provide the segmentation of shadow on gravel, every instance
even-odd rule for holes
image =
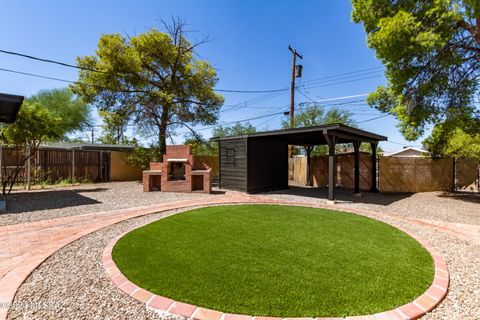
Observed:
[[[97,204],[101,202],[79,194],[83,192],[102,192],[108,190],[107,188],[95,188],[93,189],[59,190],[55,190],[32,192],[16,192],[6,197],[7,203],[7,207],[6,214],[27,212],[28,211],[36,211],[78,206],[94,204]]]
[[[342,188],[336,188],[336,198],[339,202],[362,203],[374,204],[378,205],[387,206],[393,203],[407,198],[411,196],[411,193],[404,193],[390,194],[374,193],[363,191],[361,197],[353,197],[353,190]],[[266,194],[291,195],[318,199],[327,201],[328,197],[328,188],[324,187],[322,188],[310,187],[289,186],[289,189],[273,191],[265,193]]]
[[[445,192],[439,195],[438,196],[438,197],[469,202],[476,203],[480,204],[480,194],[475,192],[463,191],[458,191],[456,192]]]

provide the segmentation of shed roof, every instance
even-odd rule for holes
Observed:
[[[350,143],[354,141],[371,142],[376,142],[389,140],[387,137],[339,123],[325,125],[299,128],[286,129],[261,132],[251,134],[223,137],[214,137],[213,140],[220,141],[238,139],[262,139],[282,141],[295,145],[320,145],[327,144],[325,136],[326,135],[336,136],[338,138],[337,143]]]
[[[10,123],[14,122],[19,111],[19,109],[23,102],[24,97],[22,96],[0,93],[0,122]]]
[[[136,148],[132,145],[118,144],[105,144],[83,143],[70,143],[67,142],[63,143],[46,143],[39,146],[39,148],[43,148],[66,149],[76,149],[85,150],[106,151],[130,151]]]

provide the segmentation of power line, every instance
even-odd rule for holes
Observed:
[[[4,68],[0,68],[0,71],[23,75],[40,78],[57,81],[74,84],[78,84],[88,86],[100,88],[100,89],[111,90],[111,89],[101,86],[82,82],[74,81],[58,78],[47,76],[36,74],[24,72],[16,70],[8,69]],[[115,90],[118,92],[127,92],[133,93],[137,92],[138,93],[145,92],[147,91],[135,90]]]
[[[322,82],[326,80],[340,80],[334,78],[343,78],[347,76],[356,75],[354,76],[359,76],[359,74],[363,74],[376,73],[382,71],[383,73],[383,70],[379,70],[377,69],[382,69],[384,68],[380,66],[378,67],[373,67],[369,68],[361,69],[354,71],[344,73],[328,76],[318,78],[305,81],[304,82],[303,84],[306,84],[318,82]]]
[[[363,93],[365,94],[361,94],[346,96],[331,98],[323,99],[319,100],[315,100],[315,102],[321,103],[322,102],[327,102],[331,101],[344,100],[353,98],[364,97],[370,95],[367,93]],[[362,99],[361,101],[363,101]]]
[[[338,74],[305,81],[301,86],[305,88],[315,88],[319,86],[311,86],[315,83],[320,82],[328,82],[342,80],[347,78],[351,78],[352,74],[355,77],[363,76],[374,73],[382,72],[383,67],[374,67],[368,68],[345,73]],[[17,52],[9,51],[0,49],[0,53],[9,54],[37,61],[54,64],[66,67],[95,72],[104,73],[104,71],[96,69],[88,68],[51,59],[43,58],[38,57]],[[260,90],[246,90],[224,89],[213,89],[219,92],[242,93],[270,93],[283,92],[289,90],[289,88],[278,88],[280,89]],[[48,79],[66,82],[71,80],[60,79],[51,77],[39,76]],[[366,78],[361,78],[357,80],[368,79]]]
[[[315,79],[307,81],[302,84],[303,88],[316,88],[349,82],[362,80],[375,77],[363,77],[359,78],[357,77],[381,71],[372,71],[383,67],[373,67],[335,75]],[[0,49],[0,53],[12,55],[47,63],[56,64],[66,67],[103,73],[105,72],[97,69],[87,68],[51,59],[43,58],[38,57],[17,52],[9,51]],[[259,93],[282,94],[290,89],[288,88],[279,88],[281,89],[261,90],[245,90],[223,89],[213,89],[218,92],[241,93],[246,93],[250,94]],[[79,82],[70,80],[47,76],[3,68],[1,71],[15,73],[45,79],[70,83],[81,83]],[[268,96],[263,98],[259,98],[258,102],[265,101],[274,97],[275,96]],[[349,78],[353,75],[358,78],[345,81],[337,81],[340,80]],[[319,85],[313,85],[313,83],[319,82],[319,81],[324,83]],[[90,86],[101,87],[101,86],[83,83]],[[331,81],[336,81],[332,83]]]
[[[278,112],[270,114],[259,116],[249,118],[245,119],[228,122],[225,122],[219,125],[215,125],[207,127],[199,128],[200,129],[195,129],[195,131],[203,131],[207,130],[212,129],[219,126],[226,126],[243,122],[257,120],[263,118],[272,116],[277,115],[284,114],[284,111],[280,112]],[[187,132],[182,132],[185,133]]]
[[[46,79],[51,80],[59,81],[69,83],[74,83],[76,82],[64,79],[57,78],[30,73],[24,72],[19,71],[10,69],[0,68],[0,72],[1,71],[18,74],[34,77]]]
[[[289,90],[289,88],[285,88],[281,89],[263,90],[239,90],[221,89],[215,89],[213,90],[219,92],[238,93],[266,93],[283,92]]]
[[[97,72],[103,72],[101,71],[96,69],[92,69],[66,63],[49,59],[36,57],[34,56],[29,55],[11,51],[4,50],[0,49],[0,53],[4,53],[6,54],[13,55],[34,60],[48,63],[55,64],[67,67],[74,68],[82,70]]]
[[[391,114],[385,114],[383,115],[369,119],[358,122],[356,123],[363,123],[368,122],[382,118],[389,116]]]
[[[315,85],[306,85],[304,84],[299,86],[302,87],[304,89],[311,89],[325,87],[340,84],[353,82],[363,80],[377,78],[382,77],[382,75],[374,75],[372,76],[371,76],[355,78],[348,80],[338,81],[330,82],[326,82],[321,84]]]
[[[49,63],[71,68],[101,73],[105,73],[105,71],[89,68],[49,59],[37,57],[21,53],[10,51],[0,49],[0,53],[2,53],[16,56],[42,62]],[[262,90],[244,90],[222,89],[213,89],[219,92],[240,93],[267,93],[280,92],[289,90],[289,88],[280,88],[282,89]],[[47,79],[60,81],[74,83],[68,80],[56,78],[35,75],[24,73],[22,74],[34,76],[43,78]]]

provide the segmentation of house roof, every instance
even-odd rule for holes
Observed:
[[[427,151],[419,148],[411,147],[405,147],[405,148],[389,153],[388,153],[383,156],[389,156],[396,155],[409,151],[416,151],[420,153],[431,154]]]
[[[319,145],[328,144],[324,135],[332,135],[338,138],[338,143],[350,143],[356,140],[367,142],[376,142],[389,140],[384,136],[342,124],[335,123],[325,125],[308,127],[277,130],[261,132],[251,134],[223,137],[215,137],[211,140],[218,141],[237,139],[259,139],[282,140],[290,144],[305,145]]]

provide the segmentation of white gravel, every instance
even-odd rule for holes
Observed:
[[[120,234],[137,226],[160,219],[166,215],[166,213],[145,216],[119,223],[88,235],[64,247],[51,256],[33,272],[19,289],[12,304],[18,307],[9,309],[8,319],[141,319],[178,319],[174,317],[159,317],[156,313],[146,310],[144,305],[131,298],[126,296],[114,286],[102,266],[101,257],[104,249],[112,239]]]
[[[145,310],[144,306],[119,292],[110,282],[101,265],[101,256],[104,249],[112,238],[136,226],[161,218],[163,214],[154,214],[127,221],[105,228],[71,243],[54,254],[36,270],[32,274],[18,290],[14,303],[20,306],[26,306],[32,302],[41,302],[47,305],[52,305],[60,300],[63,308],[44,308],[40,310],[25,307],[11,310],[7,319],[153,319],[156,315]],[[344,200],[338,205],[340,210],[350,207],[368,208],[373,212],[368,215],[406,229],[431,243],[442,255],[448,263],[451,279],[449,292],[446,298],[435,310],[424,317],[424,319],[457,319],[480,320],[480,253],[480,246],[463,241],[445,233],[395,218],[395,216],[407,216],[446,221],[479,224],[480,206],[475,196],[459,199],[455,197],[445,197],[440,193],[427,193],[404,196],[399,195],[391,196],[366,194],[363,198],[353,200],[347,193],[339,197]],[[285,192],[269,193],[265,196],[289,200],[323,202],[319,197],[304,197],[315,191],[291,189],[289,194]]]
[[[338,207],[351,207],[367,209],[375,212],[386,213],[390,215],[402,217],[409,217],[457,223],[480,225],[480,194],[469,192],[458,193],[438,192],[428,192],[412,194],[391,194],[363,192],[361,197],[353,197],[352,192],[349,191],[337,190]],[[303,201],[317,203],[325,203],[327,196],[327,189],[291,187],[289,190],[283,190],[265,193],[265,195],[275,199]]]
[[[138,182],[116,182],[112,183],[87,184],[83,185],[34,191],[20,191],[14,192],[7,197],[7,213],[0,213],[0,226],[42,220],[88,213],[135,207],[189,199],[206,197],[209,195],[202,193],[176,193],[154,192],[143,192],[142,184]]]

